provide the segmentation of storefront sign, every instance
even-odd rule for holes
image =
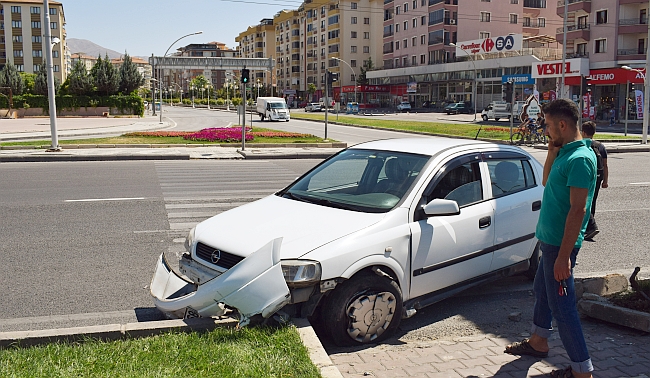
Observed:
[[[643,78],[644,74],[635,71],[627,70],[620,68],[612,68],[610,69],[602,69],[590,70],[590,71],[587,77],[590,85],[604,85],[625,84],[629,82],[632,84],[643,84],[644,80]],[[569,77],[564,80],[567,85],[571,85],[580,86],[580,77]]]
[[[407,85],[407,93],[417,93],[417,82],[408,82]]]
[[[637,119],[643,119],[643,111],[644,107],[643,105],[644,101],[643,96],[644,96],[643,91],[637,90],[635,90],[635,102],[637,115]]]
[[[390,88],[389,86],[381,85],[357,85],[356,88],[357,92],[390,92]],[[343,89],[343,93],[353,93],[355,92],[355,88],[354,84],[349,86],[344,86]]]
[[[562,66],[562,61],[544,61],[542,62],[535,62],[532,66],[532,78],[546,78],[561,77],[563,73]],[[569,59],[565,61],[565,66],[564,73],[565,77],[572,76],[589,75],[589,59],[577,58],[575,59]]]
[[[531,85],[535,84],[535,81],[530,74],[521,74],[517,75],[506,75],[502,76],[502,84],[504,83],[511,82],[515,84],[516,85]]]
[[[456,43],[456,55],[459,57],[466,54],[473,55],[494,52],[508,51],[521,50],[523,43],[523,34],[511,34],[513,35],[502,36],[484,39],[480,39]]]
[[[523,120],[527,117],[530,118],[536,118],[541,111],[540,104],[535,96],[531,95],[527,99],[523,107],[520,115],[520,119]]]
[[[590,118],[591,98],[591,93],[586,93],[588,94],[583,95],[583,103],[584,105],[582,117],[585,118]]]

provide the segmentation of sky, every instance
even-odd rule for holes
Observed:
[[[59,0],[63,5],[66,22],[67,38],[87,39],[105,48],[121,52],[125,51],[132,56],[162,56],[165,52],[179,37],[202,30],[203,34],[187,37],[174,44],[169,52],[191,43],[223,42],[230,48],[236,48],[235,37],[264,18],[271,18],[281,9],[297,9],[302,2],[298,0],[136,0],[112,0],[101,2],[94,0]]]

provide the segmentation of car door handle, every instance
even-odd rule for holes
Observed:
[[[485,216],[487,217],[480,218],[479,221],[479,228],[486,228],[490,226],[491,224],[491,217],[489,216]]]
[[[532,203],[532,211],[539,211],[541,208],[541,200],[537,200]]]

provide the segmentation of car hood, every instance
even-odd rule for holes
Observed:
[[[365,213],[333,208],[280,197],[273,195],[222,213],[198,224],[195,231],[195,240],[210,246],[245,258],[270,241],[279,238],[283,238],[281,259],[298,258],[319,247],[372,225],[384,218],[384,213]]]

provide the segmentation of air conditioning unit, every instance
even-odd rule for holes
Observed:
[[[455,25],[457,21],[456,19],[450,19],[450,25]]]

